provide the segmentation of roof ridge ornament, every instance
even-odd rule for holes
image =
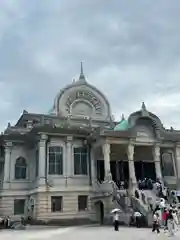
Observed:
[[[122,121],[126,120],[125,119],[124,113],[123,115],[122,113],[121,120]]]

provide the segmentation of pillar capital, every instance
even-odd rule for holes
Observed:
[[[11,149],[13,145],[12,142],[5,142],[5,149]]]
[[[41,134],[40,139],[40,141],[44,141],[48,140],[48,136],[45,134]]]
[[[72,142],[73,140],[73,136],[67,136],[66,138],[66,142]]]
[[[158,144],[154,145],[154,157],[158,157],[159,159],[160,155],[160,146],[161,145]]]

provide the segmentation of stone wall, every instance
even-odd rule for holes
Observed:
[[[95,213],[92,208],[90,197],[89,196],[88,202],[88,206],[87,211],[78,212],[78,195],[89,195],[89,192],[52,192],[50,193],[38,193],[36,197],[36,206],[35,204],[36,218],[38,220],[48,221],[55,220],[60,220],[75,219],[73,220],[80,219],[91,219],[94,217]],[[63,201],[62,205],[63,207],[62,212],[51,212],[51,196],[61,196],[63,197]]]

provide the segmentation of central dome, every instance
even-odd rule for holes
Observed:
[[[83,72],[82,63],[81,65],[81,71],[79,79],[71,84],[62,89],[58,94],[55,99],[53,108],[51,112],[52,114],[64,116],[65,117],[70,116],[78,118],[85,118],[89,117],[94,120],[109,121],[111,118],[111,112],[110,105],[107,99],[101,91],[87,82]]]

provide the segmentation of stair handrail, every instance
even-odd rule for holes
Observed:
[[[125,195],[121,195],[121,192],[120,192],[118,187],[116,183],[112,180],[108,182],[111,183],[112,189],[112,196],[114,201],[116,201],[116,202],[120,208],[121,209],[123,209],[125,213],[127,210],[127,206],[124,200],[123,202],[122,199],[125,200],[126,195],[125,197]]]

